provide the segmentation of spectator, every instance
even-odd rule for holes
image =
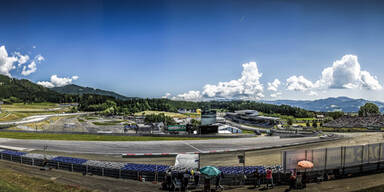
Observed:
[[[273,187],[273,179],[272,172],[271,168],[268,168],[266,172],[266,177],[267,183],[266,188],[268,189],[269,187],[269,183],[271,186],[272,189]]]
[[[287,192],[293,190],[291,189],[295,189],[296,181],[296,174],[295,170],[291,170],[291,174],[289,180],[289,188],[286,190]]]
[[[222,172],[217,176],[216,177],[216,189],[215,187],[216,190],[221,189],[222,191],[223,188],[220,184],[221,179],[225,176],[224,175]]]
[[[258,169],[256,169],[254,173],[255,181],[254,186],[255,188],[259,188],[260,187],[261,179],[261,175]]]
[[[203,192],[210,192],[211,190],[210,186],[211,187],[210,185],[211,181],[209,177],[205,177],[204,182],[204,188]]]
[[[194,185],[197,186],[199,185],[200,173],[201,172],[197,171],[194,173]]]
[[[183,175],[182,190],[185,191],[186,191],[186,190],[188,186],[190,175],[188,170],[187,169]]]

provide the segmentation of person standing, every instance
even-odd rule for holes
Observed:
[[[267,189],[269,188],[269,184],[270,184],[272,189],[273,187],[273,179],[272,172],[271,168],[268,168],[266,172],[267,187],[266,185]]]
[[[291,190],[296,188],[296,177],[297,179],[296,175],[296,171],[295,170],[291,170],[291,174],[289,180],[289,188],[285,191],[291,191]]]
[[[194,185],[197,187],[199,185],[200,173],[199,171],[196,171],[194,175]]]
[[[256,169],[254,173],[255,183],[254,184],[254,188],[259,188],[260,187],[261,175],[258,169]]]

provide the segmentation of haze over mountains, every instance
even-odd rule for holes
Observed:
[[[272,104],[283,105],[281,104],[302,108],[308,110],[315,111],[328,112],[335,111],[354,112],[358,112],[359,108],[366,103],[369,102],[376,104],[379,108],[381,112],[384,112],[384,104],[383,102],[375,101],[371,101],[363,99],[354,99],[346,97],[330,97],[330,98],[314,100],[313,101],[307,100],[283,100],[267,101],[263,101],[261,102]]]

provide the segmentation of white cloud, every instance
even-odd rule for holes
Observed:
[[[275,98],[279,97],[279,96],[283,94],[281,92],[277,92],[272,94],[271,93],[270,97]]]
[[[204,86],[202,93],[204,97],[211,98],[228,98],[251,99],[260,99],[263,95],[263,86],[259,80],[263,74],[258,71],[258,68],[256,62],[250,62],[242,65],[243,69],[241,76],[239,79],[226,82],[220,82],[216,85],[208,84]]]
[[[21,73],[22,75],[27,76],[31,74],[32,73],[34,73],[37,69],[36,63],[37,62],[33,61],[27,66],[24,66]]]
[[[44,57],[40,55],[35,56],[33,60],[27,66],[23,66],[24,65],[30,60],[30,56],[26,54],[24,55],[19,52],[15,52],[14,51],[13,56],[9,56],[7,51],[4,45],[0,47],[0,74],[6,75],[10,77],[11,77],[11,73],[10,72],[15,69],[16,69],[15,63],[17,63],[17,68],[22,67],[23,65],[22,71],[21,74],[25,76],[29,75],[37,70],[37,64],[44,60]]]
[[[163,96],[161,97],[165,99],[167,98],[170,98],[171,94],[172,93],[167,93]]]
[[[202,99],[202,96],[200,92],[201,91],[197,91],[191,90],[186,93],[182,94],[180,94],[172,98],[173,100],[177,100],[194,101],[198,101]]]
[[[35,56],[33,61],[28,65],[27,66],[23,66],[23,68],[21,74],[25,76],[27,76],[35,72],[36,72],[37,68],[37,65],[35,64],[42,62],[40,61],[44,61],[44,57],[40,55],[36,55],[38,56]],[[17,66],[20,66],[25,63],[20,63],[20,60],[21,56],[19,59],[19,65]],[[29,55],[28,58],[29,60]]]
[[[267,89],[271,91],[275,91],[276,92],[277,91],[279,86],[281,83],[278,79],[273,79],[275,80],[271,83],[272,82],[268,82],[268,88]]]
[[[286,80],[287,82],[287,89],[293,91],[304,91],[310,89],[314,87],[314,84],[310,81],[305,78],[306,77],[300,76],[291,76]]]
[[[72,83],[73,80],[76,80],[80,77],[76,76],[72,76],[71,78],[67,78],[65,77],[61,78],[56,75],[52,75],[50,79],[50,81],[40,81],[36,83],[43,86],[48,88],[57,87],[61,87]]]
[[[15,69],[14,63],[18,61],[18,58],[14,56],[9,57],[8,54],[7,50],[6,50],[5,46],[0,46],[0,74],[2,74],[11,77],[10,71],[14,69]]]
[[[24,64],[30,59],[29,55],[23,55],[19,52],[17,52],[13,53],[17,56],[18,60],[18,67],[19,67]]]
[[[56,86],[52,83],[47,81],[40,81],[36,83],[38,84],[48,88],[52,88]]]
[[[263,92],[263,86],[259,80],[263,74],[258,71],[258,68],[256,62],[250,62],[242,65],[243,69],[240,79],[232,80],[225,82],[220,82],[216,85],[208,84],[204,86],[202,92],[198,91],[190,91],[186,93],[177,95],[171,99],[184,100],[191,100],[216,99],[238,99],[253,100],[257,100],[264,97]]]
[[[377,77],[376,76],[372,76],[369,72],[365,71],[361,71],[360,74],[360,78],[362,86],[363,87],[364,87],[371,90],[378,90],[382,89],[382,86],[377,79]]]
[[[307,94],[310,96],[317,96],[318,94],[318,93],[314,91],[311,91]]]
[[[40,55],[35,56],[35,60],[39,62],[46,60],[45,59],[42,55],[38,54]]]
[[[383,88],[375,76],[372,76],[369,72],[361,70],[360,64],[358,61],[358,57],[354,55],[344,55],[340,60],[336,60],[331,67],[326,68],[322,71],[322,75],[320,79],[315,83],[316,87],[321,88],[345,89],[360,88],[365,88],[373,90],[379,90]]]

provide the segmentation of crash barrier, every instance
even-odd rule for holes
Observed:
[[[90,160],[80,158],[66,157],[60,156],[21,152],[17,151],[0,149],[0,159],[35,166],[44,167],[75,172],[79,172],[85,175],[94,175],[111,177],[116,178],[162,182],[165,177],[165,172],[171,167],[167,165],[145,164],[139,164],[118,162],[114,162]],[[228,166],[222,166],[217,168],[224,173],[224,178],[222,178],[221,184],[228,185],[240,185],[253,183],[253,174],[256,170],[263,174],[265,173],[267,168],[271,168],[276,176],[282,172],[281,166],[277,165],[277,166],[268,167],[260,166],[236,166],[232,167]],[[280,177],[276,177],[277,180]]]

